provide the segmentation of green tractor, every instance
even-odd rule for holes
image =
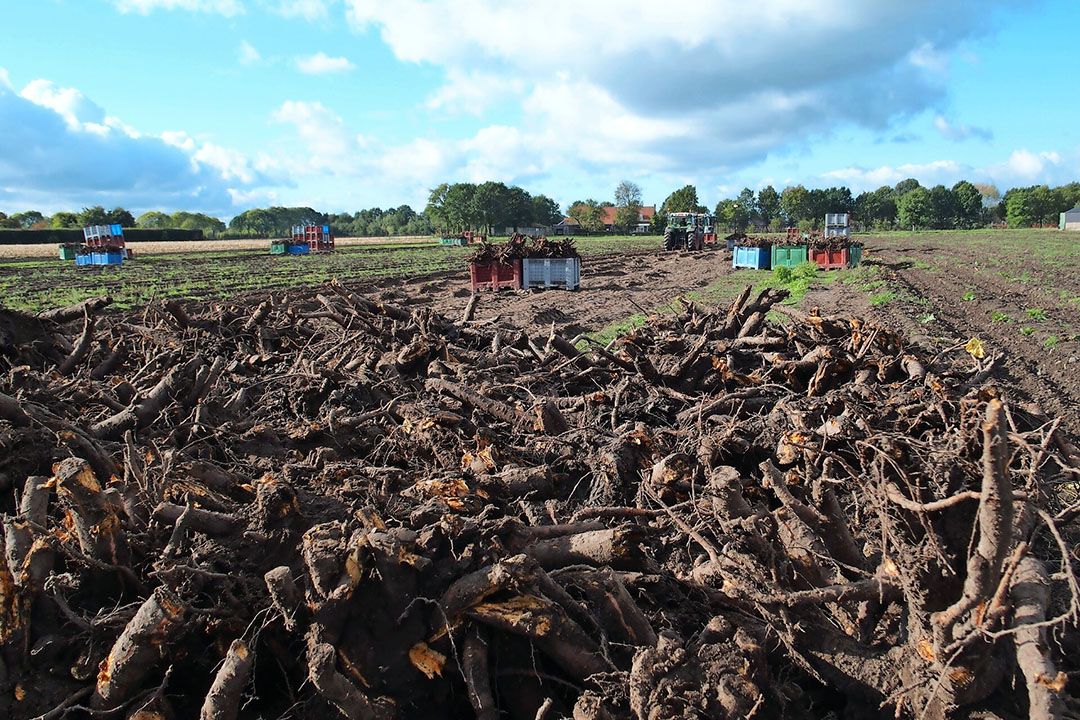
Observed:
[[[669,214],[664,234],[664,247],[666,251],[681,250],[701,250],[707,245],[715,245],[716,241],[714,218],[706,213],[694,213],[681,212]]]

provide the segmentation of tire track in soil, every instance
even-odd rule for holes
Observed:
[[[990,322],[987,305],[1022,308],[1034,305],[1022,301],[1029,296],[1004,288],[994,288],[994,283],[964,282],[952,275],[947,276],[916,269],[893,269],[882,263],[887,270],[891,284],[917,300],[930,301],[927,308],[917,302],[899,301],[874,308],[878,315],[888,318],[888,324],[900,329],[916,342],[926,337],[926,330],[917,324],[916,315],[929,309],[935,314],[935,326],[959,343],[976,336],[988,342],[991,352],[1000,351],[1003,356],[996,375],[1006,392],[1021,400],[1033,402],[1052,417],[1060,417],[1064,429],[1075,438],[1080,436],[1080,367],[1062,351],[1063,362],[1028,338],[1020,335],[1014,325],[998,325]],[[958,302],[957,290],[976,285],[983,294],[992,293],[999,302]]]
[[[576,292],[557,290],[483,293],[474,315],[474,320],[486,320],[498,316],[509,317],[526,332],[547,333],[552,323],[568,340],[581,333],[592,333],[637,314],[646,314],[688,292],[701,289],[732,273],[730,257],[724,250],[709,250],[693,253],[646,251],[586,256],[582,258],[581,290]],[[467,271],[446,274],[430,283],[432,276],[411,279],[405,288],[399,281],[383,293],[383,298],[410,305],[427,303],[437,311],[449,317],[460,317],[471,296]]]

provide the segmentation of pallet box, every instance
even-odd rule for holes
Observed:
[[[288,255],[305,255],[310,254],[311,251],[309,245],[305,244],[290,244],[285,248]]]
[[[785,246],[777,245],[773,245],[771,252],[771,265],[773,268],[782,267],[789,267],[793,268],[809,261],[808,246],[804,245]]]
[[[849,250],[849,267],[854,268],[860,266],[863,250],[863,246],[860,244],[852,244]]]
[[[563,288],[569,290],[577,290],[580,284],[580,258],[527,258],[522,261],[522,289],[547,288]]]
[[[732,267],[736,269],[743,268],[765,270],[771,269],[771,247],[753,247],[735,246],[733,252]]]
[[[284,255],[286,252],[286,245],[285,241],[273,241],[270,245],[270,255]]]
[[[59,258],[62,260],[73,260],[77,259],[77,249],[74,247],[62,245],[59,248]]]
[[[496,261],[481,263],[470,263],[469,267],[470,271],[471,288],[474,293],[479,290],[522,289],[522,260],[514,260],[505,263]]]
[[[468,246],[468,239],[461,237],[444,237],[439,239],[439,244],[445,246]]]
[[[816,263],[821,270],[834,270],[845,269],[849,267],[850,259],[849,248],[842,248],[838,249],[811,249],[810,254],[812,261]]]

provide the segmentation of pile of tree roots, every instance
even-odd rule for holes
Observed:
[[[506,320],[453,319],[333,285],[227,302],[153,304],[135,313],[111,313],[104,298],[33,317],[0,310],[0,717],[11,718],[570,718],[1065,718],[1078,713],[1077,451],[1055,421],[994,385],[993,369],[962,352],[924,355],[888,329],[857,319],[802,314],[779,305],[785,291],[745,292],[727,309],[683,304],[608,346],[572,344],[556,332],[530,336]]]

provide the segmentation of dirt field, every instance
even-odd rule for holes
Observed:
[[[130,242],[126,245],[138,256],[183,253],[224,252],[241,251],[265,251],[270,239],[238,239],[236,240],[212,240],[185,242],[175,241],[151,242]],[[0,245],[0,258],[26,259],[35,258],[56,258],[58,248],[53,244]],[[422,243],[432,243],[432,238],[425,236],[404,236],[395,238],[381,237],[354,237],[336,238],[335,243],[342,247],[382,245],[396,245]]]
[[[1080,267],[1080,242],[1054,231],[997,232],[894,234],[864,238],[866,252],[861,269],[820,274],[797,305],[805,311],[817,306],[826,314],[861,314],[905,333],[915,343],[929,351],[965,354],[961,346],[973,337],[980,338],[988,355],[1001,355],[1001,376],[1021,401],[1032,401],[1061,418],[1074,434],[1080,433],[1080,282],[1075,271]],[[708,251],[700,254],[660,253],[627,257],[605,257],[583,264],[581,291],[568,294],[560,291],[484,295],[476,310],[477,319],[508,318],[530,332],[544,333],[552,324],[568,338],[587,333],[604,343],[640,323],[649,313],[670,311],[676,298],[684,297],[708,304],[728,302],[748,283],[759,289],[774,284],[771,272],[732,271],[727,251]],[[429,304],[451,317],[459,316],[468,301],[466,272],[459,271],[428,279],[381,283],[383,297],[408,304]]]
[[[1022,288],[962,272],[965,246],[954,237],[885,238],[869,242],[865,267],[857,271],[732,272],[727,253],[612,252],[602,242],[588,243],[582,291],[484,294],[473,319],[461,313],[470,297],[461,268],[431,274],[432,258],[456,266],[462,258],[414,248],[397,278],[354,275],[330,286],[276,278],[270,290],[202,287],[202,298],[117,309],[101,298],[32,316],[0,308],[0,717],[425,719],[648,718],[1074,718],[1080,695],[1080,635],[1076,630],[1080,453],[1048,416],[1022,402],[1076,348],[1075,327],[1053,298],[1073,302],[1053,266],[1072,251],[1045,237],[1039,261],[985,272],[1019,273]],[[386,254],[344,252],[309,263],[248,262],[249,275],[271,268],[388,271]],[[987,376],[959,346],[974,334],[1009,363],[1006,376]],[[1069,413],[1076,389],[1061,373],[1037,398],[1057,415]],[[215,266],[149,262],[128,269],[208,272]],[[992,335],[986,323],[1039,329]],[[918,332],[911,343],[888,325]],[[813,316],[813,304],[842,316]]]
[[[977,336],[991,355],[1000,354],[1003,378],[1023,396],[1062,417],[1074,433],[1080,431],[1080,349],[1077,313],[1080,309],[1080,245],[1074,236],[1052,230],[890,234],[863,238],[867,248],[862,269],[821,274],[790,301],[805,310],[819,305],[826,313],[860,313],[903,331],[915,342],[933,351],[964,352],[955,346]],[[0,291],[8,307],[36,312],[108,294],[121,309],[157,299],[228,297],[243,293],[321,284],[332,279],[376,289],[387,298],[411,305],[429,305],[451,317],[459,315],[469,299],[463,259],[468,249],[357,239],[329,257],[273,258],[263,254],[263,248],[200,253],[148,255],[121,269],[75,269],[54,260],[0,263]],[[580,238],[584,258],[581,292],[504,293],[484,296],[476,312],[481,320],[503,315],[530,332],[547,331],[552,325],[569,337],[586,334],[603,343],[642,323],[650,313],[668,310],[679,296],[707,304],[725,303],[749,283],[761,288],[776,284],[771,272],[732,271],[726,251],[709,251],[696,255],[648,252],[660,242],[657,238]]]

